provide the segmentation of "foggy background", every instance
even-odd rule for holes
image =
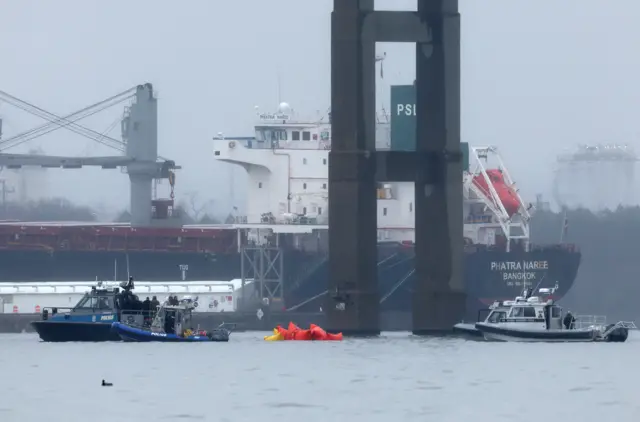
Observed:
[[[84,0],[38,1],[4,1],[0,21],[0,89],[56,113],[69,113],[143,82],[152,82],[159,95],[159,153],[183,166],[176,180],[177,199],[197,193],[200,202],[211,202],[217,214],[225,215],[234,204],[242,207],[243,173],[236,168],[231,186],[231,165],[213,161],[210,139],[220,131],[227,136],[252,134],[255,106],[274,110],[280,100],[289,102],[299,114],[308,115],[326,111],[330,103],[330,22],[332,1],[279,1],[240,0],[232,2],[193,0],[178,7],[175,2],[138,0],[101,2]],[[463,114],[462,139],[474,145],[498,145],[525,199],[532,200],[538,192],[551,199],[555,156],[580,144],[614,143],[634,145],[637,139],[640,61],[635,53],[640,37],[636,24],[640,15],[640,5],[637,1],[561,0],[550,4],[532,0],[460,0],[463,23],[462,71]],[[95,169],[48,171],[46,196],[63,196],[74,202],[116,212],[128,206],[128,178],[118,171]],[[378,44],[378,52],[387,52],[383,80],[378,80],[378,103],[389,104],[389,85],[411,83],[416,75],[413,44]],[[111,150],[64,129],[6,152],[23,152],[40,146],[47,154],[88,155],[113,154]],[[0,102],[5,138],[43,122],[39,119]],[[113,123],[122,116],[122,104],[92,117],[81,123],[101,133],[111,127],[110,136],[120,139],[120,126]],[[416,9],[416,2],[409,0],[376,1],[377,9]],[[631,201],[637,203],[635,190]]]
[[[86,0],[2,1],[0,20],[0,89],[57,114],[67,114],[145,81],[153,83],[159,98],[159,153],[183,166],[176,177],[176,199],[196,201],[214,215],[222,217],[237,205],[242,211],[245,179],[241,170],[212,159],[211,138],[220,131],[227,137],[252,135],[255,105],[266,111],[275,109],[279,101],[288,101],[299,115],[313,115],[330,107],[330,16],[332,1],[193,0],[182,3],[144,0],[99,2]],[[601,209],[638,203],[635,163],[623,171],[619,166],[592,165],[580,173],[564,168],[558,173],[557,156],[584,144],[637,144],[640,60],[636,54],[640,39],[640,2],[629,0],[559,0],[551,3],[531,0],[459,0],[462,17],[462,139],[473,145],[497,145],[525,200],[533,201],[539,193],[557,210],[559,196],[573,206],[583,205],[596,213],[570,212],[568,240],[579,244],[584,254],[579,276],[567,301],[605,296],[608,309],[637,309],[634,303],[640,229],[638,208],[602,214]],[[63,198],[95,209],[102,219],[110,219],[128,206],[128,177],[117,170],[84,169],[80,170],[49,170],[34,196]],[[377,81],[378,107],[389,106],[389,85],[411,83],[415,76],[414,45],[378,44],[379,53],[387,52],[383,80]],[[112,150],[63,129],[6,152],[24,152],[36,148],[55,155],[112,155]],[[44,122],[0,101],[5,138]],[[539,213],[534,224],[534,241],[558,242],[563,220],[559,214]],[[80,123],[119,139],[122,105]],[[415,0],[376,1],[379,9],[416,9]],[[611,282],[626,289],[623,293],[609,289]],[[589,306],[602,306],[593,299]]]

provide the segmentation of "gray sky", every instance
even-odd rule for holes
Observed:
[[[71,112],[140,83],[152,81],[159,94],[159,122],[160,153],[184,166],[177,177],[176,196],[198,191],[201,201],[215,200],[218,214],[229,210],[229,166],[213,160],[210,138],[219,131],[227,135],[251,135],[255,104],[266,110],[278,103],[278,78],[282,100],[289,102],[299,112],[309,114],[328,109],[330,101],[330,14],[333,1],[193,0],[180,3],[159,0],[113,1],[79,0],[0,0],[4,4],[0,19],[0,89],[58,113]],[[640,2],[629,0],[544,0],[460,0],[463,23],[463,139],[473,144],[498,144],[526,199],[540,192],[550,197],[554,156],[579,143],[614,142],[636,144],[639,132],[636,115],[640,109],[640,60],[636,55],[640,40]],[[125,207],[128,202],[128,178],[116,170],[51,171],[52,192],[80,203],[104,205],[111,210]],[[377,92],[388,105],[388,85],[413,82],[415,64],[412,45],[379,45],[387,54],[384,78]],[[63,129],[31,143],[30,147],[42,146],[48,154],[98,155],[111,154],[110,150]],[[0,107],[7,137],[42,122],[4,103]],[[85,125],[102,132],[122,114],[121,106],[86,121]],[[415,1],[377,1],[377,8],[415,9]],[[119,139],[119,125],[109,134]],[[9,152],[25,151],[19,147]]]

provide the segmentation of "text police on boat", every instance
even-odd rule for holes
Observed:
[[[594,316],[574,316],[570,313],[563,315],[562,308],[555,304],[553,300],[537,296],[531,296],[531,289],[526,289],[522,296],[518,296],[512,301],[505,301],[494,307],[485,321],[476,323],[475,327],[487,340],[510,341],[565,342],[586,342],[597,341],[620,342],[626,341],[629,329],[636,329],[635,323],[627,321],[620,321],[615,324],[606,325],[606,317]],[[552,295],[555,289],[538,289],[541,296]]]

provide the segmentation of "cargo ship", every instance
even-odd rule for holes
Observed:
[[[287,307],[299,310],[317,311],[322,305],[327,286],[328,158],[331,147],[331,131],[330,114],[326,118],[305,121],[296,118],[289,104],[283,102],[274,113],[258,113],[254,138],[240,140],[221,137],[213,141],[215,159],[242,166],[248,173],[247,214],[237,218],[239,223],[254,227],[246,238],[256,245],[274,245],[286,233],[291,241],[285,248],[304,254],[286,265],[287,269],[296,264],[307,270],[284,286]],[[469,319],[481,308],[497,300],[504,300],[516,295],[525,287],[540,288],[556,288],[555,300],[559,299],[571,289],[581,261],[580,251],[572,244],[534,245],[530,243],[530,222],[534,207],[524,202],[496,147],[488,146],[472,146],[461,142],[463,158],[464,277],[468,300]],[[377,206],[379,290],[382,311],[407,311],[411,309],[411,292],[414,276],[414,225],[416,216],[413,211],[414,189],[412,183],[385,183],[379,185]],[[407,144],[398,144],[391,135],[399,131],[393,127],[393,116],[388,119],[383,115],[378,118],[376,133],[376,149],[407,148]],[[398,104],[392,104],[392,109],[401,110]]]
[[[130,273],[143,282],[241,279],[254,283],[251,297],[244,295],[237,309],[252,309],[267,304],[274,310],[319,311],[327,294],[328,262],[328,154],[331,148],[331,115],[316,119],[298,119],[289,105],[283,102],[274,113],[258,113],[254,136],[243,138],[216,136],[213,141],[213,159],[242,166],[248,174],[246,214],[234,216],[227,224],[212,224],[176,226],[172,200],[152,200],[151,227],[116,223],[0,222],[0,282],[25,282],[108,280],[125,280]],[[468,300],[469,318],[488,303],[513,297],[527,286],[537,288],[556,287],[555,300],[561,299],[572,287],[581,259],[580,251],[571,244],[533,245],[529,242],[532,206],[523,201],[496,148],[489,146],[472,147],[461,143],[464,160],[463,181],[464,209],[464,276]],[[379,288],[382,311],[410,312],[414,270],[414,226],[413,185],[409,183],[383,183],[378,188],[378,248]],[[398,137],[394,137],[393,117],[380,116],[376,132],[376,144],[379,149],[397,147]],[[10,304],[11,295],[0,295],[0,301]],[[392,108],[401,114],[401,104],[392,104]]]

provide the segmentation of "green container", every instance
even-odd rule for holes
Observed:
[[[391,87],[391,120],[390,129],[391,137],[390,142],[391,146],[391,150],[408,151],[416,151],[416,94],[414,85],[397,85]],[[460,143],[463,156],[463,171],[469,170],[469,145],[465,142]]]

